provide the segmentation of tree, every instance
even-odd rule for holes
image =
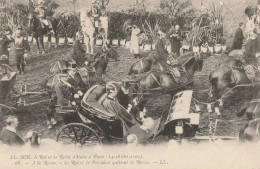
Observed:
[[[160,0],[159,7],[159,11],[171,20],[173,23],[179,20],[179,21],[182,19],[193,18],[195,13],[195,9],[194,9],[190,0],[183,1],[181,2],[178,0]],[[178,24],[180,24],[179,22]],[[183,22],[182,24],[184,24]]]

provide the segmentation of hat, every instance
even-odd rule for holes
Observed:
[[[111,82],[107,82],[106,87],[106,91],[108,92],[112,90],[114,91],[118,89],[119,87],[119,83],[118,83],[114,81],[109,81]]]
[[[16,116],[9,115],[11,116],[7,116],[6,118],[6,122],[7,124],[11,124],[12,123],[14,118],[18,119],[17,118]]]

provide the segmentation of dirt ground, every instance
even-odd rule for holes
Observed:
[[[18,91],[19,86],[22,82],[28,84],[27,91],[40,91],[43,89],[42,85],[48,76],[49,64],[56,60],[66,59],[69,58],[72,52],[72,46],[60,46],[56,49],[53,48],[43,55],[36,55],[36,47],[32,44],[32,48],[26,69],[26,73],[22,76],[18,75],[15,87]],[[42,138],[51,138],[55,140],[56,134],[63,125],[62,118],[56,115],[60,123],[54,128],[49,130],[46,123],[47,118],[45,113],[47,105],[47,102],[17,110],[16,112],[15,112],[19,119],[19,126],[18,130],[22,137],[30,130],[37,131]],[[220,109],[222,115],[221,120],[241,120],[236,117],[236,114],[244,103],[250,100],[252,96],[251,95],[250,90],[244,89],[236,92],[225,100],[224,107]],[[130,79],[132,78],[126,75],[133,61],[133,57],[130,53],[129,50],[123,47],[117,47],[117,50],[120,56],[120,62],[109,62],[107,70],[107,74],[115,80]],[[204,59],[203,71],[199,72],[196,72],[194,80],[195,84],[195,90],[201,90],[208,89],[208,75],[210,71],[214,69],[215,66],[219,64],[221,60],[226,59],[227,56],[223,55],[206,57]],[[170,101],[169,95],[157,94],[152,94],[149,98],[148,104],[147,104],[149,115],[155,118],[159,117],[164,111],[169,111]],[[240,128],[246,121],[220,121],[217,128],[216,135],[225,136],[237,136]],[[200,127],[202,127],[203,134],[207,136],[208,130],[208,118],[216,115],[207,113],[206,105],[200,104],[202,110],[200,122]],[[194,93],[194,97],[198,100],[205,102],[208,102],[207,97],[207,93]],[[48,99],[43,97],[26,97],[26,102],[28,103]],[[11,52],[11,64],[13,69],[16,70],[14,63],[14,56]],[[110,80],[106,77],[103,77],[107,80]],[[97,52],[98,48],[94,50]]]

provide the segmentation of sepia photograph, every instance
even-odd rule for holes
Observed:
[[[125,169],[176,169],[259,169],[260,147],[260,77],[260,0],[0,0],[0,168],[19,169],[78,169],[83,168],[108,169],[112,168]]]

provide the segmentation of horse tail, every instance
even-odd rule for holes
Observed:
[[[132,75],[134,73],[133,68],[134,67],[136,63],[132,64],[127,75]]]
[[[242,108],[240,110],[236,115],[238,116],[236,117],[243,117],[245,114],[247,109],[250,105],[250,103],[245,103],[247,104],[244,104]]]

